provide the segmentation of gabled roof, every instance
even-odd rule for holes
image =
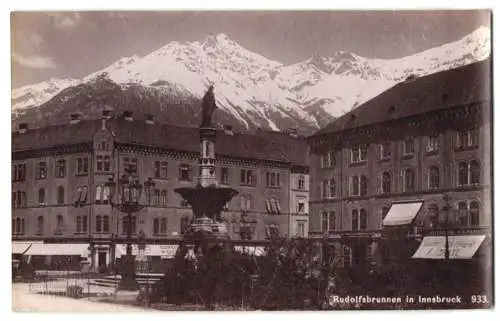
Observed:
[[[400,119],[451,107],[466,104],[491,101],[491,80],[492,74],[490,57],[486,60],[457,68],[428,75],[401,82],[355,109],[337,119],[311,136],[316,136],[364,126],[396,119]]]
[[[216,154],[229,157],[262,160],[268,160],[303,165],[307,165],[307,144],[304,137],[294,137],[281,133],[266,132],[262,131],[256,134],[234,132],[231,136],[221,130],[217,130]],[[181,127],[156,123],[148,124],[143,121],[128,121],[124,119],[112,119],[107,121],[107,128],[112,131],[117,142],[128,143],[161,148],[164,149],[198,153],[200,148],[199,137],[199,129],[195,127]],[[16,132],[12,133],[12,146],[13,152],[24,150],[33,150],[82,143],[92,143],[93,135],[101,129],[102,124],[100,119],[93,120],[82,120],[75,124],[55,125],[41,128],[29,129],[23,134]]]

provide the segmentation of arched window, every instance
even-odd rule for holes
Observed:
[[[359,219],[360,223],[359,224],[359,228],[360,230],[364,230],[367,229],[368,225],[368,222],[367,213],[365,209],[360,209],[359,214],[360,218]]]
[[[462,226],[466,226],[468,225],[467,208],[467,203],[463,201],[458,203],[458,220],[460,225]]]
[[[471,201],[469,205],[469,209],[470,225],[473,226],[479,226],[479,203],[475,201]]]
[[[463,186],[468,185],[468,167],[466,162],[465,161],[458,163],[458,184],[459,186]]]
[[[431,189],[435,189],[439,188],[440,184],[440,175],[439,168],[436,166],[431,166],[429,169],[429,188]]]
[[[328,179],[327,181],[326,179],[322,181],[322,197],[323,199],[328,197]]]
[[[321,224],[322,232],[327,232],[328,230],[328,223],[329,225],[328,218],[328,212],[322,212],[321,219],[322,219]]]
[[[37,221],[37,235],[43,235],[44,233],[44,217],[42,216],[38,216]]]
[[[17,217],[16,220],[16,222],[15,227],[16,225],[15,232],[17,234],[21,234],[21,218]]]
[[[354,176],[352,177],[351,186],[351,191],[353,196],[358,196],[359,194],[359,180],[358,176]]]
[[[382,193],[386,194],[391,193],[391,177],[390,173],[386,172],[385,171],[382,175]]]
[[[328,230],[330,231],[334,231],[335,229],[335,225],[336,217],[335,212],[329,212],[328,219]]]
[[[16,219],[12,218],[12,227],[11,225],[12,232],[11,230],[12,235],[16,234]]]
[[[98,233],[102,232],[102,217],[99,215],[97,215],[96,218],[96,232]]]
[[[96,204],[101,204],[102,196],[102,187],[101,185],[97,185],[96,188]]]
[[[361,177],[360,175],[360,196],[365,196],[367,195],[368,185],[368,181],[366,177],[367,176],[362,175]]]
[[[435,228],[438,226],[439,220],[439,209],[437,205],[435,204],[430,204],[428,207],[428,213],[426,222],[429,227],[431,228]]]
[[[353,231],[357,231],[359,228],[359,213],[357,209],[353,209],[355,210],[352,210],[352,229]]]
[[[415,186],[414,183],[414,173],[412,169],[408,168],[407,167],[404,171],[404,176],[403,174],[404,180],[404,191],[406,192],[413,191]]]
[[[479,163],[475,160],[471,160],[469,164],[470,172],[470,184],[475,185],[480,183],[480,168]]]
[[[46,205],[45,204],[45,190],[42,188],[40,188],[38,192],[38,201],[40,206]]]
[[[102,197],[102,203],[104,204],[108,204],[109,200],[110,190],[108,186],[104,186],[103,188]]]
[[[59,205],[61,205],[65,204],[65,191],[63,186],[58,186],[57,201]]]
[[[336,186],[335,181],[333,178],[329,180],[329,197],[335,197],[336,191]]]

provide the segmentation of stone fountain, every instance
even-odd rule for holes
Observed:
[[[186,231],[184,231],[184,240],[188,242],[193,241],[196,243],[210,239],[214,241],[229,239],[227,228],[221,217],[221,212],[226,203],[238,194],[238,191],[232,188],[224,187],[219,186],[216,178],[215,163],[216,159],[215,154],[216,130],[213,126],[211,121],[212,115],[217,108],[213,91],[213,86],[210,86],[208,90],[205,94],[202,101],[202,121],[199,129],[200,145],[200,157],[199,161],[200,171],[200,175],[192,187],[184,187],[175,189],[175,192],[181,195],[191,206],[193,213],[193,218]]]

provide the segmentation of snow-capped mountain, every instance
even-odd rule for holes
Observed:
[[[13,90],[12,95],[13,119],[22,119],[33,113],[42,113],[46,119],[55,114],[54,109],[68,113],[67,108],[76,108],[85,115],[89,97],[98,97],[88,92],[102,84],[116,95],[122,95],[131,108],[144,110],[145,99],[151,114],[160,111],[170,112],[187,104],[197,104],[210,83],[214,84],[217,103],[222,110],[219,121],[229,121],[237,124],[237,128],[246,129],[261,127],[276,130],[294,126],[309,132],[317,129],[339,116],[410,76],[420,76],[464,65],[485,59],[490,55],[490,28],[482,27],[457,41],[403,58],[386,60],[365,58],[350,52],[340,51],[327,56],[316,55],[302,62],[290,65],[284,65],[247,50],[223,34],[209,37],[203,41],[182,43],[173,42],[143,57],[136,56],[123,58],[105,68],[80,79],[54,79]],[[190,106],[195,115],[200,106]],[[87,92],[85,100],[81,95],[80,90]],[[108,104],[119,106],[108,100]],[[106,95],[104,90],[99,96]],[[93,111],[99,108],[94,106]]]

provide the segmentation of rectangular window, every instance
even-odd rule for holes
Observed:
[[[13,165],[12,172],[12,180],[15,181],[25,181],[26,171],[26,165],[23,163],[19,164]]]
[[[180,164],[179,169],[179,180],[182,181],[190,181],[190,178],[191,168],[189,164]]]
[[[240,184],[243,185],[255,186],[256,184],[256,177],[252,170],[242,169],[241,172],[240,180]]]
[[[351,163],[356,163],[363,162],[367,160],[368,149],[368,145],[354,145],[351,149]]]
[[[414,154],[414,139],[412,138],[404,141],[404,151],[403,151],[405,155],[410,155]]]
[[[458,142],[457,147],[461,149],[472,148],[476,148],[479,144],[479,130],[477,129],[470,129],[472,130],[467,130],[458,132],[457,134],[458,138]]]
[[[43,161],[42,162],[38,162],[36,166],[36,179],[43,179],[47,178],[47,163]]]
[[[103,222],[102,229],[103,233],[109,233],[109,217],[108,215],[104,215],[103,218]]]
[[[384,160],[390,159],[391,157],[391,143],[387,142],[386,143],[380,144],[379,147],[379,159]]]
[[[96,159],[96,171],[98,172],[102,172],[103,170],[103,156],[97,156]]]
[[[221,170],[221,184],[226,184],[226,186],[229,182],[229,169],[226,167],[222,167]]]
[[[168,164],[166,161],[156,161],[154,162],[155,178],[160,178],[164,179],[167,178]]]
[[[138,162],[137,158],[124,157],[123,160],[123,169],[126,174],[128,172],[137,173],[138,163]]]
[[[304,199],[300,199],[299,201],[298,199],[297,206],[297,213],[302,214],[304,214],[306,210],[305,205],[305,201]]]
[[[89,170],[89,161],[88,157],[83,157],[81,158],[77,158],[77,170],[76,174],[79,175],[87,175]]]
[[[439,135],[432,135],[428,137],[428,139],[426,149],[427,152],[429,153],[433,153],[438,152],[439,148]]]
[[[57,178],[64,178],[66,173],[66,161],[62,159],[56,161],[55,176]]]
[[[304,237],[305,235],[305,223],[303,222],[298,222],[297,227],[298,225],[298,236],[300,237]]]
[[[103,163],[103,171],[106,172],[110,172],[111,170],[111,165],[110,156],[104,156]]]
[[[165,218],[161,218],[160,223],[160,234],[165,235],[167,234],[167,219]]]
[[[266,175],[266,186],[269,187],[279,187],[280,185],[280,173],[272,172],[267,172]]]

